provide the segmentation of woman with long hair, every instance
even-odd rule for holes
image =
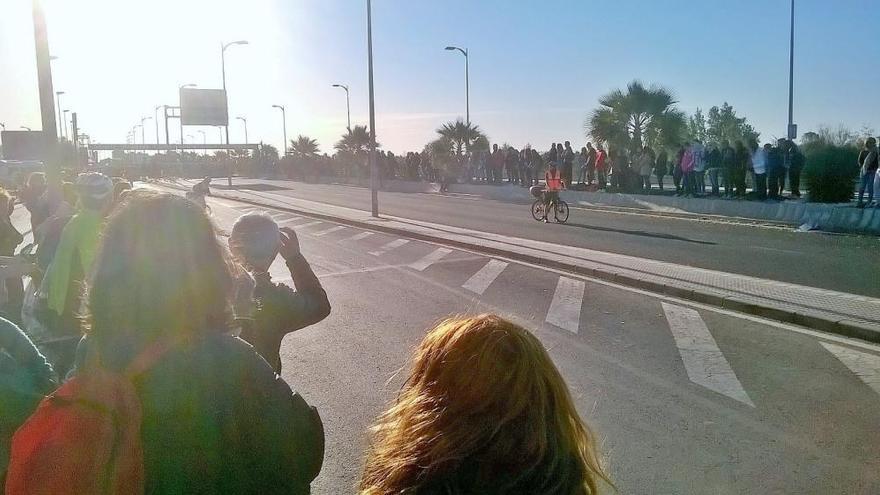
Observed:
[[[430,331],[415,351],[410,375],[394,403],[377,419],[360,486],[361,495],[481,493],[486,494],[527,494],[594,495],[601,484],[612,485],[600,462],[594,435],[580,418],[566,384],[540,341],[525,329],[495,315],[481,316],[445,320]]]
[[[143,410],[141,429],[146,493],[308,493],[310,483],[318,473],[323,459],[323,434],[317,413],[304,402],[248,344],[231,335],[232,265],[204,209],[182,197],[138,190],[128,193],[107,222],[88,286],[89,330],[78,351],[77,375],[86,375],[95,368],[118,372],[127,369],[133,361],[151,353],[155,362],[133,380]]]

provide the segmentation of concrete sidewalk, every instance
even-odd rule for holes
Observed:
[[[752,222],[767,222],[795,228],[804,225],[818,230],[876,235],[880,235],[880,208],[855,209],[854,203],[840,204],[809,203],[804,200],[756,201],[704,197],[690,198],[656,194],[634,194],[578,191],[571,190],[562,192],[562,198],[573,206],[622,209],[683,217],[704,217],[708,216]],[[514,185],[451,184],[449,192],[476,196],[503,201],[534,201],[528,189]],[[418,193],[439,192],[439,185],[420,181],[384,180],[381,189],[387,192]],[[340,184],[368,187],[368,181],[358,179],[322,178],[319,183]],[[247,183],[248,179],[237,179],[238,183]]]
[[[671,263],[484,232],[398,217],[384,216],[376,220],[366,211],[336,206],[264,191],[257,193],[244,190],[216,190],[215,196],[288,211],[331,221],[453,246],[459,248],[573,272],[626,285],[843,335],[880,343],[880,299]],[[177,183],[178,187],[190,188],[191,183]]]

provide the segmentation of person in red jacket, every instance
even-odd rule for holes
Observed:
[[[607,154],[602,145],[598,144],[596,149],[595,168],[598,179],[598,187],[604,190],[607,186],[607,167],[606,169]]]

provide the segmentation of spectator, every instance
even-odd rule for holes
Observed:
[[[377,419],[360,484],[361,495],[444,493],[597,494],[600,486],[612,485],[600,462],[595,435],[580,417],[565,382],[540,341],[526,330],[497,316],[483,315],[478,317],[446,320],[429,332],[414,353],[411,373],[391,407]]]
[[[720,196],[720,191],[721,153],[717,146],[713,144],[706,153],[706,168],[711,188],[711,196]]]
[[[705,181],[706,159],[706,148],[700,140],[695,140],[692,146],[693,160],[693,180],[692,182],[693,194],[705,194]]]
[[[757,148],[753,154],[751,160],[751,167],[753,171],[755,179],[755,186],[756,196],[758,200],[763,200],[767,199],[767,183],[768,161],[771,150],[771,146],[768,142],[763,148]]]
[[[572,183],[574,163],[575,154],[569,141],[565,141],[561,156],[562,165],[561,170],[564,182],[569,185]]]
[[[595,167],[596,169],[598,184],[598,188],[604,190],[607,186],[607,154],[602,145],[597,143]]]
[[[139,191],[130,193],[108,221],[89,287],[90,331],[81,344],[76,374],[84,376],[99,369],[118,373],[148,350],[165,349],[156,361],[137,378],[137,395],[141,402],[145,493],[308,493],[310,483],[319,472],[323,457],[323,434],[317,412],[289,387],[249,345],[230,335],[231,265],[206,214],[202,209],[178,196]]]
[[[58,372],[63,376],[72,366],[76,342],[81,334],[82,299],[83,291],[82,286],[95,258],[102,226],[113,200],[113,183],[108,177],[97,173],[85,173],[78,176],[76,184],[80,208],[67,222],[63,229],[51,263],[46,272],[40,288],[41,300],[44,294],[47,312],[45,326],[53,337],[67,339],[59,341],[51,356]]]
[[[574,159],[575,167],[578,172],[578,182],[584,185],[584,179],[586,176],[586,164],[588,152],[586,147],[582,147],[580,151],[576,153]]]
[[[529,148],[524,148],[520,153],[519,158],[520,180],[520,185],[523,187],[528,187],[532,185],[533,181],[532,168],[530,163],[531,151]]]
[[[549,151],[546,157],[546,161],[549,163],[557,163],[557,167],[558,165],[559,155],[556,143],[552,143]]]
[[[5,190],[0,189],[0,256],[12,257],[15,253],[15,249],[23,242],[23,236],[12,223],[11,218],[15,205],[14,201]],[[17,273],[0,281],[3,285],[1,293],[6,295],[5,301],[0,301],[0,315],[18,324],[21,323],[21,312],[24,293],[23,281],[21,276]]]
[[[867,205],[864,202],[864,195],[867,189],[868,195],[868,205],[872,204],[874,200],[874,183],[880,161],[876,139],[873,136],[866,139],[863,150],[861,150],[858,156],[858,162],[861,172],[858,194],[858,200],[857,207],[863,208]]]
[[[326,293],[300,250],[296,232],[288,228],[280,229],[275,221],[266,214],[253,213],[240,216],[233,226],[229,240],[230,249],[236,260],[250,273],[256,283],[253,296],[256,306],[242,328],[240,337],[252,345],[280,376],[282,368],[280,346],[285,335],[323,320],[330,314],[331,308]],[[269,269],[279,253],[286,263],[292,281],[296,287],[296,291],[283,284],[273,283]]]
[[[588,142],[586,148],[587,152],[585,158],[585,166],[581,173],[580,182],[583,183],[586,178],[586,184],[591,186],[595,178],[597,150],[593,148],[592,143]],[[584,172],[586,172],[585,176],[584,178]]]
[[[758,143],[754,141],[751,143],[750,150],[745,147],[741,141],[737,141],[735,151],[734,181],[736,188],[736,195],[739,197],[745,197],[746,193],[746,179],[747,173],[750,169],[750,161],[754,152],[758,148]],[[764,191],[764,195],[766,195],[766,176],[765,174]]]
[[[668,154],[665,148],[662,148],[660,152],[657,157],[654,168],[654,174],[657,179],[660,191],[664,191],[664,184],[663,180],[665,176],[668,172]]]
[[[533,179],[533,184],[537,186],[540,182],[540,176],[544,169],[544,162],[540,154],[537,150],[533,149],[531,150],[530,163],[531,171]]]
[[[805,164],[805,157],[796,144],[792,141],[788,140],[788,152],[790,167],[788,171],[789,175],[789,183],[792,197],[797,198],[801,197],[800,188],[799,190],[801,173]]]
[[[490,183],[499,184],[502,182],[502,172],[504,164],[504,154],[499,148],[497,144],[493,144],[493,151],[489,159]]]
[[[686,150],[687,144],[681,144],[676,154],[676,158],[673,167],[672,174],[674,185],[676,192],[676,196],[680,196],[684,194],[684,173],[681,166]]]
[[[767,144],[764,149],[769,148],[767,155],[767,164],[768,198],[775,200],[780,199],[780,194],[785,181],[784,152],[781,146],[784,146],[784,140],[779,140],[776,147]]]
[[[694,196],[697,191],[696,184],[695,161],[695,149],[694,144],[686,143],[686,147],[682,156],[681,165],[685,196]]]
[[[519,177],[519,154],[517,150],[510,146],[506,151],[504,158],[504,162],[507,173],[508,183],[517,184]]]
[[[30,214],[31,231],[35,233],[37,229],[49,215],[45,210],[43,203],[43,197],[47,189],[46,175],[41,172],[33,172],[28,177],[25,187],[19,191],[18,198]]]
[[[638,157],[637,165],[639,172],[639,188],[649,193],[651,192],[651,175],[655,166],[655,156],[653,150],[646,145],[642,150]]]
[[[725,139],[722,142],[720,152],[720,164],[725,197],[730,197],[734,196],[735,186],[735,182],[734,180],[735,174],[736,154],[729,141]]]

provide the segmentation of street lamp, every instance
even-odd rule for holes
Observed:
[[[466,120],[467,124],[470,124],[469,113],[469,57],[468,50],[464,49],[454,46],[448,46],[444,49],[451,52],[456,50],[460,52],[464,55],[466,63]]]
[[[796,128],[793,122],[793,77],[794,55],[794,39],[795,5],[795,1],[791,0],[791,13],[790,36],[790,63],[789,98],[788,121],[788,129],[787,134],[789,140],[794,140],[797,136]]]
[[[20,126],[20,128],[25,130],[27,131],[31,131],[33,130],[29,127],[25,126]]]
[[[283,140],[284,145],[282,149],[282,156],[286,156],[287,145],[286,122],[286,111],[284,105],[272,105],[273,108],[277,108],[281,110],[282,114],[283,124],[283,136],[284,142]]]
[[[136,133],[138,127],[142,128],[143,126],[139,124],[134,126],[133,127],[132,131],[133,135],[133,143],[136,147],[137,144],[136,137],[137,131]],[[134,150],[134,153],[137,154],[137,150]]]
[[[222,81],[223,85],[224,97],[226,99],[227,109],[227,125],[225,126],[225,136],[226,144],[229,145],[228,120],[228,97],[226,89],[225,58],[225,52],[230,46],[239,45],[247,45],[249,41],[243,40],[236,41],[224,44],[221,43],[221,48]],[[230,161],[228,173],[228,186],[232,187],[232,166]]]
[[[155,125],[156,141],[157,147],[160,143],[159,131],[158,114],[158,110],[163,107],[163,105],[159,105],[154,108],[154,119]],[[157,149],[157,153],[158,155],[158,151]]]
[[[197,132],[201,134],[203,138],[203,146],[206,146],[206,133],[202,130],[198,130]],[[206,150],[207,149],[203,148],[203,156],[206,156]]]
[[[61,95],[65,94],[65,92],[63,91],[56,91],[56,101],[58,110],[59,124],[59,132],[61,137],[63,138],[64,136],[63,128],[62,128],[60,120],[61,120],[61,110],[60,99]]]
[[[5,127],[6,129],[5,123],[1,122],[0,123],[0,130],[5,130]]]
[[[378,189],[379,175],[376,157],[375,117],[374,98],[373,65],[372,34],[372,15],[371,0],[367,0],[367,28],[368,62],[369,100],[370,154],[371,198],[371,213],[373,217],[378,217]]]
[[[350,109],[350,97],[349,88],[347,85],[337,84],[333,84],[331,87],[344,89],[346,93],[347,111],[347,129],[351,132]]]
[[[70,110],[66,109],[64,110],[63,111],[62,118],[62,122],[64,133],[64,137],[68,139],[69,135],[67,127],[67,115],[69,111]]]
[[[249,144],[248,138],[247,123],[247,119],[244,117],[239,116],[235,119],[240,120],[243,122],[244,128],[245,145]]]
[[[178,109],[180,113],[179,118],[179,128],[181,144],[183,144],[184,138],[183,140],[184,133],[183,135],[182,112],[182,105],[180,101],[179,102]],[[188,83],[190,84],[179,85],[179,94],[182,89],[193,87],[196,87],[196,84]]]

